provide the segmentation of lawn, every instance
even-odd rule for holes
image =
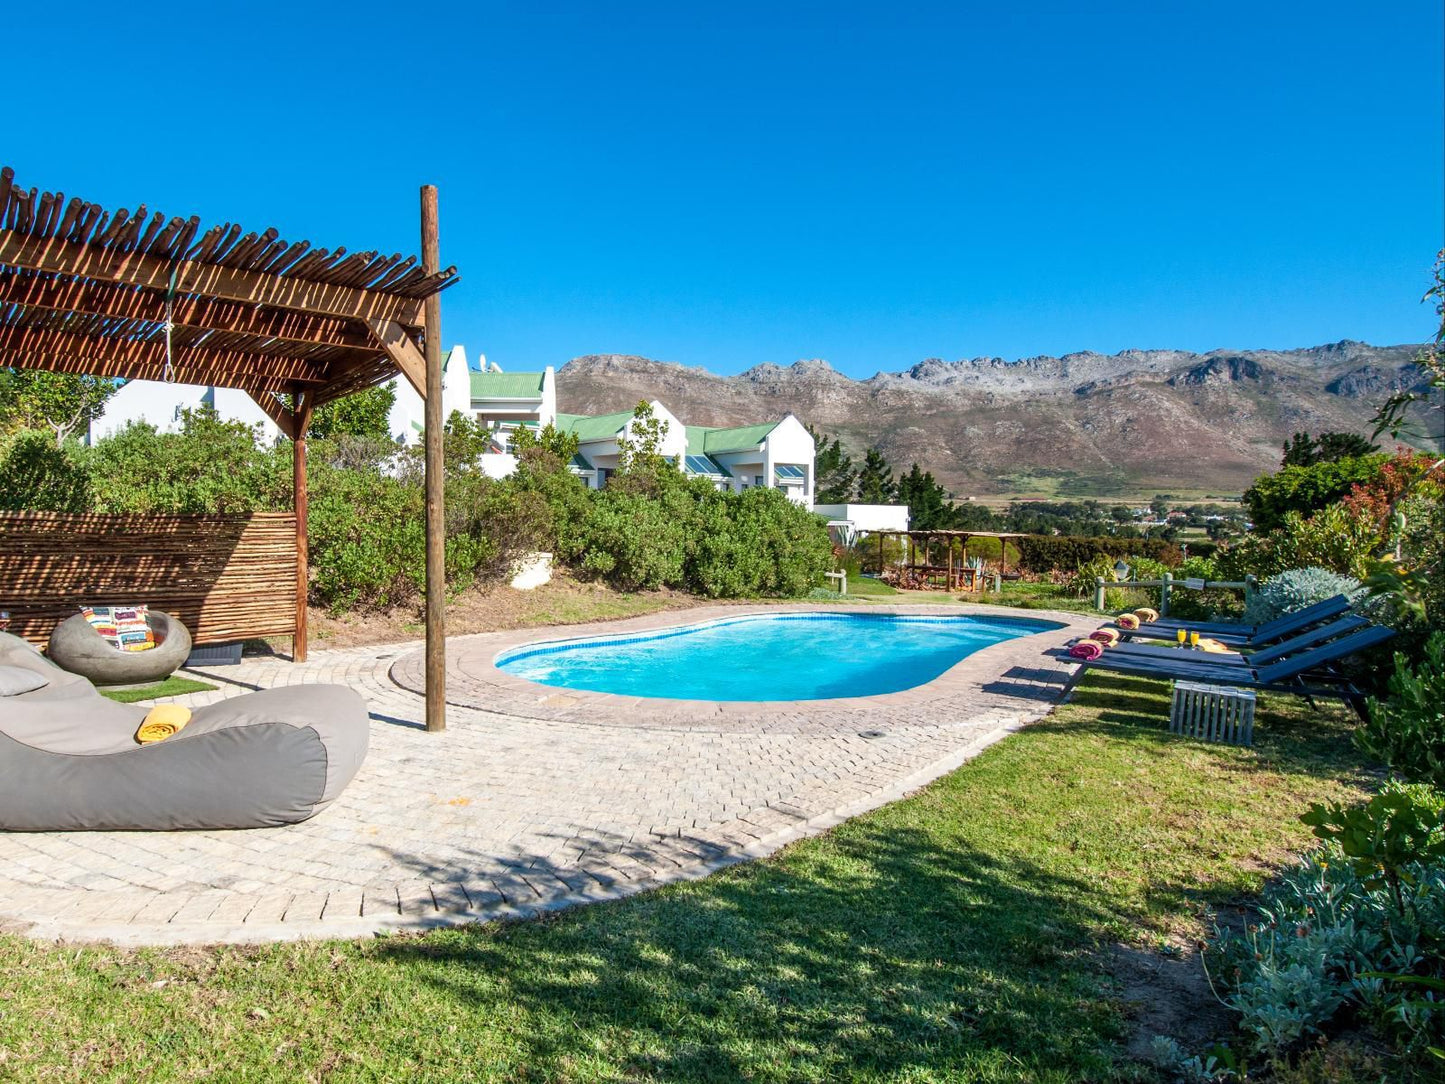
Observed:
[[[362,941],[167,951],[43,945],[0,935],[0,1079],[337,1081],[342,1080],[1062,1081],[1154,1079],[1123,1050],[1131,1025],[1119,944],[1131,955],[1166,960],[1201,930],[1204,911],[1247,898],[1308,836],[1294,818],[1312,800],[1341,798],[1368,781],[1350,747],[1343,710],[1315,712],[1287,698],[1263,700],[1255,749],[1217,747],[1174,738],[1165,732],[1166,686],[1094,675],[1070,704],[914,795],[756,863],[640,897],[529,922]]]
[[[213,691],[218,687],[206,682],[182,677],[172,676],[162,681],[134,688],[114,689],[101,687],[98,691],[104,696],[120,703],[132,703],[164,697],[173,697],[198,692]]]

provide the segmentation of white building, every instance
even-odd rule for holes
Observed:
[[[719,488],[737,492],[756,487],[777,488],[795,502],[810,507],[813,494],[814,440],[791,413],[779,422],[740,427],[709,427],[685,425],[655,399],[650,405],[663,433],[658,453],[676,461],[688,476],[707,478]],[[579,437],[578,459],[572,464],[592,488],[601,488],[618,466],[619,437],[632,434],[633,411],[596,416],[557,414],[555,424],[561,430]]]
[[[231,388],[131,379],[107,400],[102,413],[90,423],[87,436],[90,445],[120,431],[133,423],[148,423],[161,432],[176,432],[180,430],[184,411],[212,407],[222,418],[261,427],[262,441],[271,442],[282,436],[280,428],[246,392]]]
[[[507,373],[480,354],[476,366],[470,365],[464,345],[452,347],[443,360],[443,391],[442,414],[444,421],[456,411],[491,430],[520,425],[539,427],[552,420],[556,413],[555,373],[551,366],[540,372]],[[389,417],[389,427],[396,438],[408,444],[420,441],[424,429],[425,411],[422,399],[407,380],[396,381],[396,400]]]

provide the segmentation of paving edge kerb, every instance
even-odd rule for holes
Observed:
[[[96,924],[77,926],[48,918],[0,917],[0,932],[21,934],[32,939],[68,943],[107,943],[128,947],[210,944],[253,944],[305,940],[339,940],[473,925],[496,921],[522,920],[587,904],[619,900],[681,881],[696,880],[733,865],[769,856],[797,840],[821,834],[851,818],[897,801],[956,769],[998,741],[1049,715],[1051,707],[1027,712],[998,725],[957,750],[867,796],[766,835],[753,844],[721,856],[688,864],[643,880],[589,888],[523,903],[402,915],[236,925],[227,929],[213,922],[156,925]]]

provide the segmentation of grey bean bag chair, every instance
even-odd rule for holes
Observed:
[[[173,738],[142,746],[133,737],[149,708],[117,703],[99,695],[90,681],[59,669],[20,638],[0,632],[0,830],[162,830],[266,827],[305,821],[334,799],[354,776],[368,751],[369,725],[366,704],[356,692],[340,686],[303,685],[246,694],[195,710],[188,724]]]
[[[63,669],[82,676],[99,685],[145,684],[163,680],[183,665],[192,650],[191,634],[178,619],[159,611],[151,611],[146,619],[156,639],[156,646],[146,651],[124,651],[114,646],[94,629],[83,614],[77,614],[60,623],[51,635],[47,648],[48,657]]]

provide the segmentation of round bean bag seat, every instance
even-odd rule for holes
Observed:
[[[52,634],[47,649],[49,658],[63,669],[86,678],[98,685],[145,684],[163,680],[184,664],[191,652],[192,640],[190,633],[178,619],[159,611],[151,611],[146,618],[156,639],[156,646],[146,651],[123,651],[113,645],[92,627],[83,614],[77,614],[60,623]]]
[[[369,723],[365,701],[350,688],[324,685],[301,685],[241,695],[196,710],[178,734],[158,743],[138,745],[134,734],[149,710],[143,706],[119,704],[101,696],[87,679],[61,670],[21,639],[0,632],[0,830],[33,831],[226,829],[276,826],[307,820],[337,797],[360,768],[368,749]]]

